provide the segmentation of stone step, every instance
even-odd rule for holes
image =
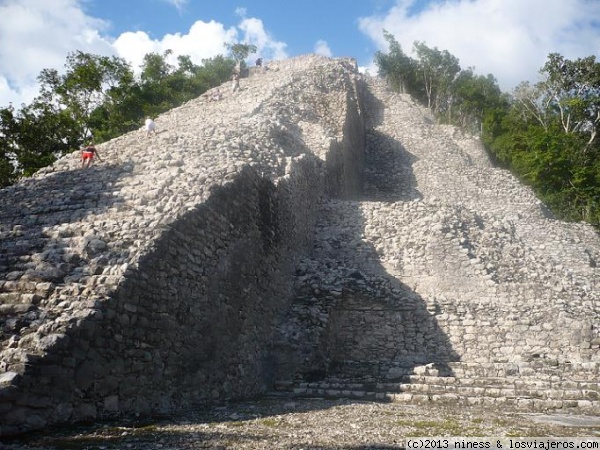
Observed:
[[[523,378],[532,377],[537,380],[556,381],[567,378],[573,381],[595,381],[600,379],[600,364],[595,362],[551,363],[543,360],[535,361],[527,362],[513,362],[509,363],[487,362],[457,362],[435,363],[419,366],[396,366],[384,361],[348,361],[336,362],[336,373],[340,379],[365,379],[371,381],[379,379],[386,379],[390,381],[401,380],[408,376],[415,375],[423,375],[462,378],[499,378],[512,377]],[[370,374],[363,377],[359,374]]]
[[[578,408],[588,411],[600,411],[600,383],[584,383],[575,385],[569,382],[552,384],[526,385],[512,384],[507,380],[492,379],[484,380],[458,380],[452,377],[423,377],[419,382],[409,383],[354,383],[349,381],[344,383],[326,381],[310,383],[282,381],[276,383],[275,390],[271,395],[299,397],[345,398],[375,401],[420,402],[432,401],[466,405],[500,405],[505,404],[529,410],[537,410],[571,408]]]
[[[471,391],[481,393],[485,391],[503,391],[507,393],[512,390],[519,395],[532,395],[539,397],[541,392],[545,392],[547,396],[554,398],[558,396],[579,396],[582,392],[586,398],[594,397],[600,400],[600,382],[547,381],[500,378],[461,379],[452,377],[411,376],[400,382],[379,382],[369,383],[348,381],[328,380],[313,382],[297,382],[281,381],[276,384],[277,388],[286,389],[293,388],[327,390],[331,389],[340,390],[356,390],[399,393],[410,391],[422,391],[426,392],[437,391],[462,391],[467,392]]]
[[[311,398],[348,399],[362,401],[391,402],[414,404],[436,403],[440,404],[489,407],[508,408],[512,410],[534,412],[545,411],[578,412],[576,413],[600,414],[600,401],[584,399],[566,399],[538,398],[519,396],[510,397],[498,396],[491,396],[479,394],[475,395],[465,395],[454,393],[415,393],[411,392],[393,393],[357,390],[353,391],[339,391],[331,390],[324,393],[319,391],[293,392],[272,391],[267,394],[268,397],[287,398]]]
[[[25,293],[38,294],[43,296],[47,296],[55,289],[55,285],[50,282],[24,281],[18,280],[20,281],[0,281],[0,294],[10,294],[17,293],[21,294]]]
[[[448,366],[454,376],[459,377],[475,376],[490,377],[500,377],[511,376],[524,377],[547,378],[555,376],[559,376],[563,378],[568,375],[570,379],[585,380],[596,380],[600,379],[600,365],[595,362],[551,363],[542,360],[538,361],[513,363],[476,363],[454,362],[448,364]]]

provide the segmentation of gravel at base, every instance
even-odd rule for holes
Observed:
[[[380,403],[314,399],[263,399],[257,401],[237,403],[208,410],[191,412],[181,417],[164,418],[140,423],[124,422],[97,424],[29,437],[27,441],[0,442],[0,448],[8,450],[46,449],[142,449],[146,450],[197,449],[291,449],[296,450],[339,449],[358,450],[403,448],[405,438],[421,436],[481,436],[485,437],[542,436],[600,437],[600,427],[572,427],[537,422],[534,415],[512,413],[508,411],[489,411],[477,408],[455,408],[437,405],[406,405],[398,403]]]

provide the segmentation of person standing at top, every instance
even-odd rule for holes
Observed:
[[[238,72],[234,72],[232,76],[232,92],[235,92],[240,89],[239,82],[240,77]]]
[[[92,163],[94,158],[97,157],[101,161],[102,161],[97,150],[91,141],[88,145],[80,149],[81,154],[82,168],[89,168]]]

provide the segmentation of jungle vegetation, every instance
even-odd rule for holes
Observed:
[[[600,228],[600,139],[597,135],[600,125],[600,64],[591,56],[571,61],[556,53],[548,55],[546,63],[540,69],[541,81],[534,84],[523,82],[510,93],[503,93],[493,75],[479,76],[472,67],[462,68],[458,59],[447,51],[428,47],[424,42],[416,41],[413,48],[415,57],[408,56],[391,33],[384,32],[389,51],[376,53],[374,59],[379,72],[395,90],[409,94],[431,110],[440,122],[456,125],[469,132],[480,136],[495,164],[510,170],[525,183],[531,186],[542,201],[561,219],[588,222]],[[224,82],[257,47],[245,44],[231,44],[227,46],[230,55],[203,60],[201,65],[194,64],[188,56],[178,56],[176,65],[169,64],[171,52],[146,54],[140,72],[136,76],[129,64],[121,58],[95,55],[77,51],[68,55],[63,72],[44,68],[38,77],[40,93],[29,105],[0,107],[0,187],[10,185],[23,176],[28,176],[62,156],[79,148],[90,138],[99,143],[139,128],[146,117],[154,117],[187,101]]]
[[[162,54],[152,53],[146,54],[139,74],[135,75],[130,65],[123,58],[102,56],[76,51],[67,56],[64,70],[43,69],[37,79],[40,86],[39,93],[30,104],[23,104],[17,109],[11,105],[0,108],[0,188],[12,184],[21,177],[30,175],[68,153],[78,150],[89,140],[100,143],[141,127],[146,117],[154,117],[200,95],[230,78],[234,68],[244,68],[243,60],[256,51],[256,46],[242,43],[226,44],[230,55],[204,59],[200,65],[194,64],[189,56],[181,55],[176,58],[176,64],[169,64],[173,53],[169,50]]]
[[[407,93],[430,109],[441,122],[456,125],[469,132],[480,136],[494,163],[511,171],[525,183],[533,188],[538,196],[558,218],[571,221],[585,221],[600,228],[600,138],[598,134],[600,126],[600,65],[593,56],[570,61],[557,53],[548,54],[546,63],[539,70],[541,81],[534,84],[522,81],[511,94],[501,92],[493,75],[476,75],[473,68],[462,69],[459,60],[447,51],[429,47],[423,42],[415,41],[413,49],[414,58],[407,55],[392,34],[385,32],[388,48],[388,53],[377,52],[374,59],[379,72],[396,91]]]

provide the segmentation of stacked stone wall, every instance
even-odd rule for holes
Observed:
[[[224,83],[222,101],[209,101],[210,93],[157,117],[158,135],[148,137],[139,130],[98,146],[104,161],[84,171],[75,155],[63,158],[34,176],[0,192],[0,437],[58,423],[134,414],[167,413],[196,405],[261,395],[278,380],[323,382],[304,392],[311,395],[348,378],[385,387],[387,381],[405,382],[407,376],[462,376],[466,404],[483,404],[473,396],[487,391],[467,385],[497,381],[513,395],[543,397],[540,408],[573,405],[597,409],[600,344],[598,294],[600,239],[590,226],[556,221],[529,189],[505,171],[492,166],[479,141],[451,127],[436,125],[429,113],[406,96],[393,93],[379,80],[358,75],[354,61],[307,56],[269,63],[267,70],[253,70],[235,93]],[[548,392],[530,394],[540,379],[549,386]],[[432,398],[439,394],[417,394],[417,398]],[[532,378],[527,381],[512,379],[521,374]]]
[[[437,125],[427,110],[414,103],[410,97],[392,92],[381,80],[367,78],[363,104],[366,112],[365,188],[359,200],[328,200],[323,208],[311,257],[302,261],[296,280],[296,298],[286,321],[278,325],[279,379],[292,383],[307,382],[298,390],[312,396],[326,385],[394,380],[424,371],[421,366],[436,365],[435,374],[462,376],[465,385],[482,374],[499,374],[497,382],[511,384],[510,377],[521,374],[546,380],[551,372],[557,392],[540,394],[552,398],[564,395],[562,383],[583,381],[579,399],[586,408],[598,408],[598,386],[585,383],[598,379],[600,372],[599,279],[600,238],[591,226],[581,223],[567,223],[554,218],[529,188],[506,171],[492,166],[480,141],[452,127]],[[563,403],[543,403],[544,407],[562,407]]]
[[[294,264],[309,246],[323,194],[346,194],[360,188],[361,155],[364,126],[356,90],[356,72],[352,62],[309,56],[278,64],[241,82],[241,90],[233,93],[224,84],[225,99],[213,103],[202,97],[156,118],[158,135],[147,137],[139,131],[98,146],[104,162],[82,171],[75,156],[68,156],[26,181],[0,192],[0,206],[3,210],[0,295],[2,314],[2,364],[0,378],[0,435],[4,436],[53,424],[132,414],[157,414],[228,399],[248,398],[265,392],[272,382],[274,369],[270,347],[274,327],[289,305]]]

